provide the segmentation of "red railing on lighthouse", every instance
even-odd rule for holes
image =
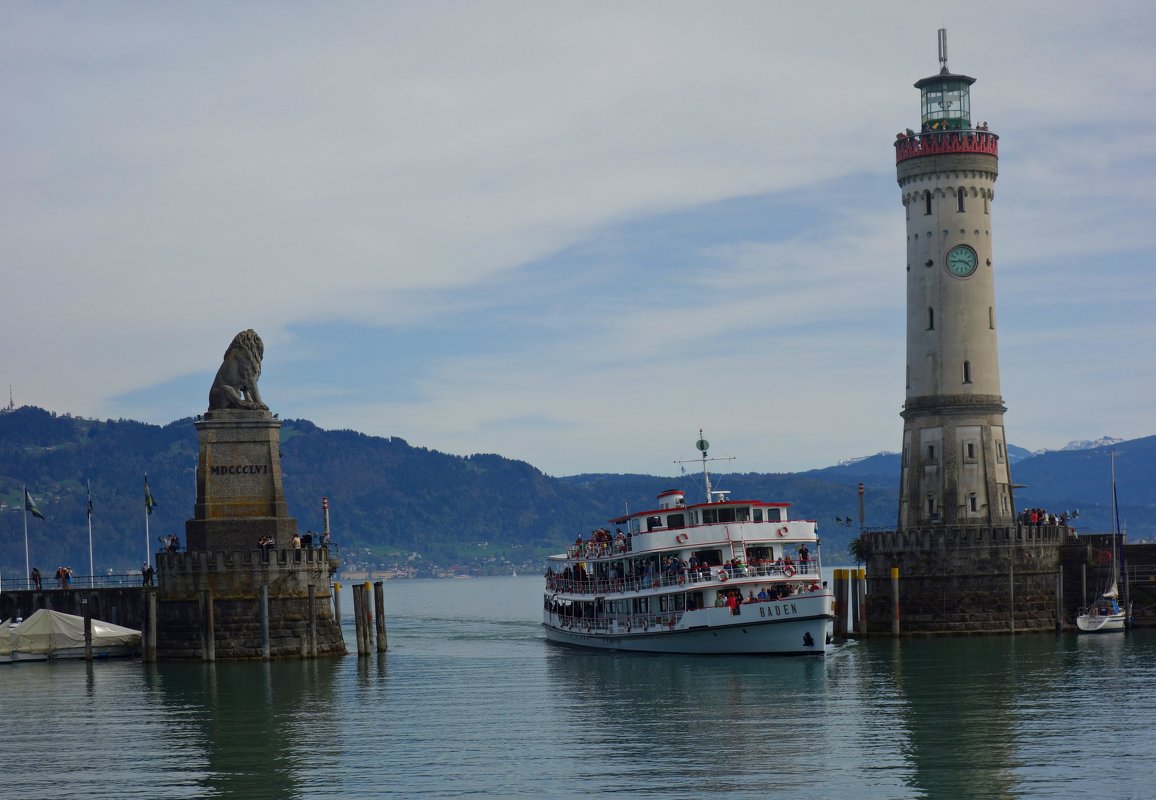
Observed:
[[[958,130],[917,133],[912,135],[900,134],[895,141],[897,163],[913,158],[922,156],[959,153],[979,153],[998,156],[998,136],[983,129],[963,129]]]

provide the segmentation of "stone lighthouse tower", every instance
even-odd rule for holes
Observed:
[[[906,400],[902,414],[904,421],[898,526],[1010,525],[1014,519],[998,364],[992,233],[992,205],[998,169],[998,137],[971,118],[970,88],[976,79],[948,71],[945,30],[939,30],[940,73],[914,83],[921,93],[921,131],[901,133],[896,142],[897,177],[906,214],[907,326]]]
[[[866,612],[868,633],[966,634],[1052,630],[1058,616],[1059,551],[1068,531],[1062,526],[1017,526],[1007,449],[998,364],[991,209],[998,170],[998,137],[971,116],[970,88],[976,79],[948,70],[945,30],[939,30],[939,73],[915,82],[921,97],[920,129],[901,132],[895,142],[896,169],[906,220],[907,327],[906,391],[898,514],[895,530],[864,530],[861,535],[869,589]]]

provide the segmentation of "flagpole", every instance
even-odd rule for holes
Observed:
[[[146,565],[151,566],[151,549],[149,545],[150,540],[149,535],[149,521],[150,509],[147,503],[145,505],[145,517],[146,539]],[[147,475],[146,477],[146,488],[147,486]]]
[[[88,531],[90,566],[90,589],[94,587],[94,579],[93,543],[92,536],[92,511],[91,488],[90,481],[86,481],[87,487],[88,502],[87,507]]]
[[[24,574],[26,580],[31,580],[30,575],[29,543],[28,540],[28,523],[27,519],[28,515],[28,494],[26,484],[23,488],[24,495],[23,500],[24,512],[23,516],[24,526],[24,539],[25,559],[26,565]]]

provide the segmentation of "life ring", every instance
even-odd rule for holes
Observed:
[[[776,530],[778,536],[784,536],[784,535],[787,530],[785,527],[781,527]]]
[[[688,534],[684,533],[681,533],[676,536],[676,541],[679,543],[684,543],[689,539]]]
[[[720,570],[718,576],[718,580],[721,582],[726,582],[729,576],[726,570]]]
[[[674,628],[676,623],[674,619],[669,620],[669,628],[672,629]]]
[[[655,579],[652,584],[652,588],[656,589],[659,588],[660,584],[659,580]]]
[[[784,575],[789,578],[795,576],[795,569],[789,565],[784,568]]]
[[[686,577],[685,574],[680,573],[678,581],[679,585],[685,585],[686,581]]]

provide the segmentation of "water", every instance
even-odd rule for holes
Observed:
[[[845,646],[825,660],[742,657],[685,657],[591,653],[547,645],[538,626],[542,582],[537,578],[387,582],[386,597],[390,650],[386,656],[287,663],[143,664],[136,662],[24,664],[1,666],[0,798],[16,800],[69,797],[234,798],[419,797],[573,798],[577,797],[732,798],[1145,798],[1156,796],[1156,631],[1094,637],[1040,635],[947,640],[871,641]]]

